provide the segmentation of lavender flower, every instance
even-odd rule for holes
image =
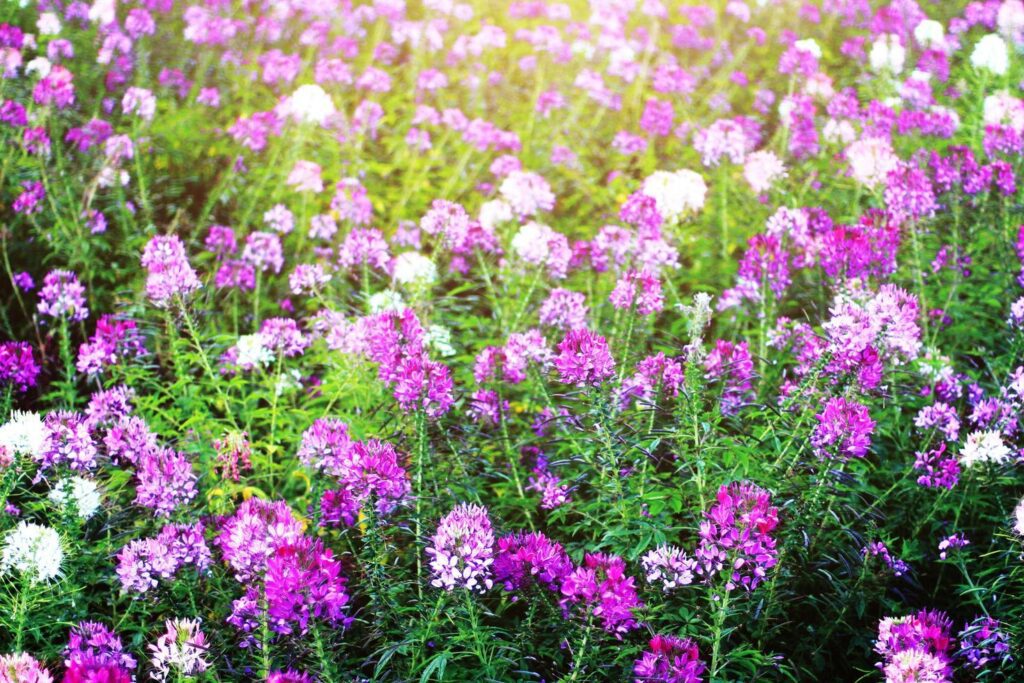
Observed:
[[[462,503],[442,518],[426,552],[431,559],[429,563],[433,576],[431,583],[435,587],[450,591],[456,588],[464,588],[482,593],[492,587],[492,565],[494,561],[494,537],[487,511],[484,507]]]
[[[980,616],[967,624],[958,636],[960,640],[960,649],[959,656],[966,660],[967,666],[976,671],[995,670],[1013,661],[1008,634],[1002,627],[998,620],[985,616]]]
[[[38,304],[38,310],[41,315],[49,316],[55,318],[66,318],[70,321],[78,322],[87,318],[89,314],[85,299],[85,289],[74,273],[64,270],[53,270],[46,275],[40,294],[40,300]]]
[[[176,235],[155,236],[147,243],[141,258],[141,265],[147,269],[146,292],[151,301],[159,308],[166,308],[175,300],[183,300],[202,286],[198,277],[188,262],[184,245]]]
[[[695,573],[699,571],[697,560],[689,557],[682,549],[667,545],[660,545],[655,549],[649,551],[640,559],[646,573],[646,579],[650,584],[660,585],[666,594],[681,586],[693,584]]]

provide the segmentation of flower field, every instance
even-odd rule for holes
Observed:
[[[1024,204],[1024,0],[870,0],[465,0],[21,0],[0,3],[0,683],[515,681],[519,682],[1024,681]]]

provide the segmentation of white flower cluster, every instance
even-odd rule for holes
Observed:
[[[75,476],[56,483],[49,495],[49,499],[60,507],[66,507],[72,500],[79,517],[83,520],[88,520],[97,512],[101,503],[101,495],[95,482],[81,477]]]
[[[999,432],[995,430],[974,432],[968,436],[965,444],[960,452],[959,459],[965,468],[981,463],[1001,464],[1009,460],[1012,452],[1004,443]]]
[[[14,411],[9,422],[0,427],[0,445],[15,455],[23,455],[35,458],[41,454],[46,437],[46,429],[42,419],[38,414],[30,412]]]
[[[63,552],[59,535],[52,528],[26,522],[22,522],[6,534],[0,564],[0,574],[6,574],[16,570],[32,582],[48,581],[58,577],[63,557]]]
[[[674,172],[656,171],[645,179],[642,188],[644,194],[654,199],[659,212],[664,220],[671,223],[686,213],[699,211],[704,205],[708,186],[699,174],[690,170],[682,169]]]

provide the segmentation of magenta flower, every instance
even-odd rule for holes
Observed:
[[[649,647],[634,664],[635,683],[701,683],[706,666],[700,658],[697,645],[689,638],[679,638],[669,635],[656,635],[650,640]]]
[[[778,524],[778,509],[772,506],[769,493],[750,483],[736,482],[719,488],[716,504],[706,513],[699,532],[701,541],[695,554],[702,572],[709,578],[724,571],[725,590],[732,590],[739,585],[751,592],[765,579],[768,570],[777,564],[776,542],[771,533]]]
[[[742,406],[753,398],[752,382],[754,373],[753,364],[747,341],[736,343],[721,339],[717,340],[705,359],[704,366],[708,379],[721,381],[722,393],[720,408],[724,415],[735,415]]]
[[[867,406],[850,401],[842,397],[834,397],[827,401],[822,412],[815,416],[818,421],[809,440],[819,458],[836,457],[844,459],[864,457],[871,443],[871,437],[876,423],[870,418]]]
[[[526,534],[513,534],[499,538],[493,564],[495,581],[504,584],[507,591],[522,590],[535,583],[554,591],[559,591],[562,581],[573,569],[571,561],[561,545],[542,534],[537,532]]]
[[[9,341],[0,343],[0,386],[8,386],[19,392],[24,392],[35,386],[40,369],[35,360],[31,345],[26,342],[19,342]]]
[[[562,597],[560,601],[564,612],[568,615],[574,606],[597,618],[606,632],[613,634],[620,640],[624,634],[638,626],[633,612],[644,605],[639,599],[634,584],[634,578],[625,576],[625,562],[618,556],[596,553],[586,555],[583,566],[576,568],[563,580],[561,588]]]
[[[265,573],[268,559],[278,548],[295,544],[303,534],[303,525],[293,514],[286,501],[265,501],[258,498],[251,498],[241,504],[232,516],[222,521],[221,530],[216,542],[220,548],[224,559],[235,573],[236,579],[244,584],[260,577]]]
[[[554,364],[560,375],[560,381],[566,384],[597,386],[614,375],[615,362],[611,355],[605,338],[584,328],[577,330],[570,330],[558,346],[559,355],[554,359]]]
[[[330,549],[324,547],[322,541],[303,536],[291,544],[279,546],[268,559],[265,581],[268,620],[273,631],[284,634],[306,633],[312,620],[316,620],[332,626],[347,626],[350,620],[344,615],[349,599],[340,565]]]

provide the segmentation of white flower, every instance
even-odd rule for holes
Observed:
[[[152,671],[151,678],[157,681],[165,681],[172,672],[185,677],[193,677],[207,670],[209,663],[205,657],[209,649],[205,635],[200,628],[200,621],[196,619],[176,619],[166,621],[166,632],[158,638],[156,642],[150,645]]]
[[[964,467],[969,467],[978,463],[994,463],[998,464],[1006,462],[1010,458],[1011,452],[1002,440],[998,430],[974,432],[968,436],[965,444],[959,453],[959,458]]]
[[[998,11],[997,20],[997,25],[999,33],[1006,38],[1019,43],[1024,33],[1024,2],[1021,0],[1004,0]]]
[[[810,54],[819,60],[822,56],[822,51],[818,43],[812,38],[795,41],[793,45],[796,49]]]
[[[14,411],[9,422],[0,427],[0,444],[16,455],[26,455],[36,459],[41,456],[47,432],[42,419],[38,414],[31,412]]]
[[[1015,508],[1014,513],[1015,521],[1013,529],[1018,535],[1024,536],[1024,499],[1022,499]]]
[[[858,182],[868,187],[873,187],[886,180],[888,174],[898,166],[899,158],[895,155],[889,142],[881,138],[865,138],[852,143],[846,150],[846,156],[849,163],[851,175]]]
[[[101,495],[95,482],[81,477],[75,476],[56,483],[49,495],[49,499],[60,507],[66,505],[71,498],[74,502],[79,518],[86,520],[92,517],[99,508],[101,501]]]
[[[296,369],[292,369],[285,372],[281,373],[275,386],[275,392],[276,396],[280,397],[286,392],[303,388],[301,383],[302,375],[300,371]]]
[[[767,150],[762,150],[751,153],[744,162],[743,176],[756,194],[764,193],[770,189],[774,181],[786,177],[787,173],[785,166],[782,161],[774,152]]]
[[[47,58],[39,56],[33,59],[28,62],[25,67],[26,73],[37,73],[40,78],[45,78],[50,72],[52,68],[51,62]]]
[[[1024,102],[1003,90],[987,96],[983,103],[983,120],[986,125],[1003,125],[1008,126],[1019,132],[1024,131]]]
[[[879,73],[886,72],[896,75],[903,71],[906,55],[906,50],[901,44],[899,36],[895,34],[883,34],[876,39],[872,46],[869,56],[869,62],[872,70]]]
[[[847,144],[853,141],[856,137],[856,133],[854,127],[849,121],[844,119],[840,120],[830,118],[825,124],[822,131],[823,136],[827,141],[832,143]]]
[[[274,359],[274,353],[267,347],[265,335],[259,333],[240,336],[235,346],[237,352],[236,361],[239,366],[248,369],[269,365]]]
[[[323,125],[328,118],[335,113],[336,109],[332,99],[319,85],[307,84],[297,88],[291,96],[284,101],[280,107],[280,111],[285,115],[298,120]]]
[[[551,190],[549,183],[539,174],[527,171],[513,171],[506,176],[499,189],[500,194],[514,212],[521,216],[532,216],[541,211],[549,211],[554,207],[555,197]]]
[[[404,300],[399,292],[390,289],[374,293],[369,300],[370,313],[379,313],[387,311],[402,312],[407,308]]]
[[[707,187],[702,177],[692,170],[682,169],[674,172],[656,171],[646,178],[642,187],[642,192],[654,200],[660,214],[666,221],[671,222],[677,219],[687,212],[698,212],[704,205]]]
[[[61,29],[61,23],[59,18],[54,12],[45,12],[40,14],[36,24],[39,35],[56,35],[60,33]]]
[[[428,286],[436,282],[438,275],[437,267],[429,258],[415,251],[400,253],[394,260],[392,276],[395,282],[402,284],[407,284],[421,286]]]
[[[493,230],[500,224],[512,220],[513,217],[512,208],[507,202],[499,199],[495,199],[484,203],[480,208],[479,213],[479,221],[482,227],[488,230]]]
[[[26,522],[22,522],[5,536],[5,540],[2,557],[0,557],[0,574],[7,574],[14,568],[25,575],[31,582],[48,581],[59,576],[63,553],[59,536],[54,529]]]
[[[944,27],[940,22],[930,19],[924,19],[914,28],[914,36],[916,41],[923,47],[927,49],[943,49],[945,46],[945,38]]]
[[[116,18],[116,0],[95,0],[88,10],[88,20],[97,24],[102,27],[115,22]]]
[[[440,325],[433,324],[429,326],[425,336],[427,343],[443,357],[449,357],[455,355],[456,352],[451,343],[451,333],[450,329]]]
[[[979,40],[970,57],[971,64],[977,68],[987,70],[998,76],[1005,75],[1009,67],[1009,57],[1007,43],[997,34],[988,34]]]
[[[551,227],[534,221],[530,221],[521,227],[511,241],[510,245],[513,251],[526,263],[537,265],[545,263],[551,254],[551,237],[554,231]]]

